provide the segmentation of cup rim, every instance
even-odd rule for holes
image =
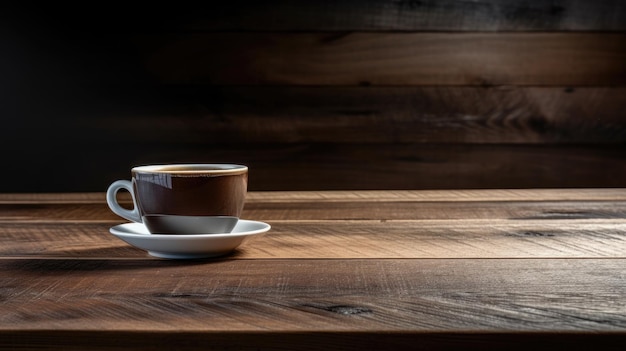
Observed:
[[[245,173],[249,170],[247,166],[238,164],[216,163],[183,163],[179,164],[158,164],[135,166],[130,170],[134,173],[145,173],[168,174],[183,174],[181,175],[207,174],[232,175]]]

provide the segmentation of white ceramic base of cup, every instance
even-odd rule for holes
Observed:
[[[215,234],[230,233],[238,222],[238,218],[230,216],[190,216],[168,215],[144,215],[141,220],[152,234]]]

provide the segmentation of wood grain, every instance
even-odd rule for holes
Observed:
[[[441,258],[626,257],[626,243],[623,239],[626,228],[626,194],[623,189],[552,189],[518,190],[415,191],[323,192],[250,192],[243,214],[243,218],[267,221],[273,226],[271,232],[248,242],[229,257],[238,259],[281,258]],[[125,221],[112,213],[106,206],[103,193],[86,194],[3,194],[0,198],[0,254],[10,257],[73,257],[77,258],[116,257],[145,258],[145,252],[132,248],[108,233],[109,227]],[[131,205],[127,196],[123,203]]]
[[[242,218],[285,221],[294,220],[328,220],[332,221],[355,220],[412,220],[503,219],[519,221],[535,220],[622,219],[626,217],[626,200],[619,189],[604,189],[607,195],[581,200],[568,199],[567,190],[562,196],[548,196],[557,190],[546,189],[547,194],[538,189],[525,196],[537,194],[535,199],[519,198],[502,193],[500,199],[473,198],[477,196],[487,197],[494,192],[481,190],[471,191],[457,191],[453,193],[457,198],[437,196],[437,190],[423,195],[421,191],[416,191],[413,196],[395,195],[402,192],[365,192],[363,198],[358,198],[359,192],[315,192],[311,195],[302,197],[288,193],[278,192],[279,196],[251,193],[244,207]],[[119,217],[111,212],[102,198],[103,194],[98,201],[88,202],[59,201],[35,203],[31,200],[23,201],[18,200],[0,201],[0,223],[49,223],[59,221],[66,223],[109,223],[119,221]],[[121,202],[130,208],[131,204],[127,196]],[[328,205],[332,203],[333,211],[328,211]],[[517,190],[523,195],[524,190]],[[540,195],[548,195],[545,199]]]
[[[579,188],[575,189],[559,188],[557,189],[480,189],[470,190],[466,189],[448,190],[417,190],[387,191],[383,190],[361,191],[321,191],[291,192],[287,191],[277,192],[249,192],[246,199],[246,203],[263,202],[281,202],[286,201],[291,203],[324,201],[332,204],[337,201],[366,202],[376,203],[381,201],[392,202],[465,202],[494,202],[503,201],[507,202],[526,201],[579,201],[583,202],[596,201],[626,201],[626,188]],[[103,194],[60,194],[56,196],[41,194],[0,194],[0,201],[22,202],[27,201],[58,201],[71,200],[80,196],[92,198],[97,201],[102,199]]]
[[[230,259],[322,259],[365,258],[371,259],[392,258],[577,258],[626,257],[626,218],[614,219],[539,219],[523,221],[488,219],[408,220],[349,220],[345,221],[267,220],[273,226],[270,232],[246,241],[234,252],[223,258]],[[58,258],[70,258],[83,259],[109,257],[120,259],[127,258],[140,259],[149,257],[146,252],[135,248],[109,234],[109,227],[126,221],[120,219],[116,221],[88,223],[83,222],[25,223],[0,223],[0,253],[3,257]]]
[[[626,188],[592,188],[560,189],[480,189],[470,190],[466,189],[448,190],[411,190],[393,191],[381,190],[359,191],[258,191],[248,192],[246,196],[246,203],[286,202],[293,203],[325,201],[329,203],[350,201],[351,202],[455,202],[496,202],[543,201],[626,201]],[[72,192],[70,193],[0,193],[0,204],[90,204],[105,204],[105,192],[81,193]],[[120,201],[129,202],[130,198],[126,193],[119,193]]]
[[[514,259],[356,260],[236,260],[185,263],[155,260],[38,260],[0,259],[0,274],[3,302],[0,306],[0,329],[5,331],[80,330],[93,333],[104,330],[113,331],[191,332],[278,331],[282,333],[310,331],[374,332],[410,331],[414,333],[439,331],[512,332],[549,330],[553,331],[622,332],[626,326],[626,304],[623,298],[626,288],[622,273],[626,267],[626,259],[518,260]]]
[[[223,146],[214,145],[147,143],[117,144],[108,142],[101,145],[93,141],[36,149],[19,149],[5,156],[6,161],[18,170],[32,166],[31,160],[37,159],[40,169],[55,169],[42,177],[37,172],[7,173],[0,187],[0,192],[51,192],[104,191],[114,180],[130,178],[129,169],[137,164],[164,163],[236,163],[249,165],[250,170],[249,189],[255,191],[306,190],[387,190],[511,188],[601,188],[624,187],[626,183],[626,146],[620,144],[596,145],[505,145],[396,143],[392,144],[265,144],[242,144]]]
[[[618,0],[591,2],[581,0],[571,1],[558,0],[550,1],[543,0],[530,2],[517,0],[500,1],[496,0],[473,2],[451,0],[437,1],[384,1],[366,0],[296,2],[279,0],[260,3],[254,2],[245,6],[229,4],[206,8],[201,8],[199,13],[192,13],[191,9],[181,9],[177,21],[171,21],[171,28],[179,28],[202,31],[211,30],[268,30],[273,31],[332,30],[397,31],[401,30],[440,31],[569,31],[626,30],[626,10]]]
[[[271,218],[272,230],[245,243],[230,255],[218,259],[183,261],[155,259],[108,234],[108,228],[121,220],[111,218],[102,193],[36,194],[0,194],[0,349],[113,349],[121,347],[150,350],[162,348],[275,349],[362,349],[408,348],[445,349],[471,346],[479,350],[499,347],[550,349],[566,346],[576,349],[621,347],[626,325],[626,281],[622,278],[626,265],[626,188],[616,189],[501,189],[497,190],[324,192],[250,192],[248,212],[257,219]]]
[[[153,6],[149,9],[112,6],[91,11],[65,7],[59,4],[35,7],[13,4],[2,7],[0,32],[5,50],[0,99],[0,113],[8,122],[0,130],[0,146],[10,151],[1,160],[18,170],[40,159],[42,168],[58,170],[52,175],[9,173],[0,186],[0,192],[102,191],[112,180],[127,176],[127,170],[135,164],[158,162],[247,162],[260,171],[250,184],[253,190],[510,188],[555,187],[624,187],[624,112],[626,10],[621,1],[546,0],[532,1],[348,1],[292,2],[277,0],[266,2]],[[513,149],[510,144],[547,145],[545,149]],[[555,151],[554,144],[569,144],[573,149]],[[589,144],[614,145],[614,150],[598,148]],[[464,147],[468,144],[491,144],[492,152],[485,146]]]
[[[123,10],[118,6],[98,7],[98,11],[92,11],[87,5],[77,8],[85,16],[72,16],[73,7],[62,4],[50,5],[46,4],[33,8],[12,4],[18,11],[9,11],[6,20],[20,20],[29,24],[59,28],[99,31],[112,30],[128,32],[139,32],[148,30],[176,32],[185,31],[321,31],[350,30],[375,31],[617,31],[626,29],[626,11],[619,0],[586,1],[582,0],[496,0],[468,1],[450,0],[428,1],[331,0],[299,1],[272,0],[263,2],[253,1],[223,2],[219,4],[208,2],[177,4],[154,4],[150,7],[126,5]]]
[[[585,33],[333,33],[191,33],[167,36],[149,35],[135,37],[137,47],[143,52],[145,69],[158,81],[165,84],[204,84],[251,85],[264,84],[315,85],[500,85],[622,85],[626,80],[626,48],[624,35],[611,33],[595,34]]]
[[[170,86],[142,90],[115,88],[96,96],[54,96],[55,101],[73,100],[73,113],[61,113],[52,101],[41,101],[40,108],[48,114],[59,114],[55,119],[44,119],[39,115],[20,119],[0,130],[3,143],[47,143],[51,148],[60,143],[83,142],[103,143],[109,140],[118,144],[140,141],[147,143],[207,144],[274,143],[472,143],[509,144],[618,143],[626,141],[626,88],[620,87],[519,87],[511,86],[489,87],[297,87],[290,86],[234,87]]]

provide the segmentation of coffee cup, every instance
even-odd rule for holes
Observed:
[[[239,220],[244,205],[248,180],[248,168],[242,165],[230,164],[162,164],[138,166],[131,169],[132,180],[117,180],[108,187],[106,197],[109,208],[117,215],[131,221],[144,224],[151,234],[210,234],[231,232]],[[123,189],[131,193],[134,208],[128,209],[120,205],[117,199],[117,193]]]

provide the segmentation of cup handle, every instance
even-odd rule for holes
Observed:
[[[107,203],[112,212],[113,212],[119,216],[131,221],[139,223],[142,223],[142,221],[138,208],[135,196],[131,182],[127,180],[119,180],[112,183],[109,187],[107,191],[106,197]],[[127,190],[131,195],[133,203],[133,209],[129,210],[123,207],[118,203],[116,195],[121,188]]]

